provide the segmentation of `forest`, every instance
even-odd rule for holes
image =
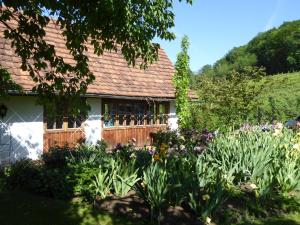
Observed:
[[[222,58],[213,65],[205,65],[195,74],[191,73],[191,86],[198,94],[199,98],[193,109],[195,123],[201,128],[207,127],[212,129],[216,129],[222,127],[226,127],[233,124],[240,125],[246,121],[256,124],[267,123],[271,123],[275,121],[285,121],[297,117],[299,113],[299,109],[300,95],[298,90],[300,63],[300,20],[287,22],[276,28],[260,33],[245,45],[233,48]]]

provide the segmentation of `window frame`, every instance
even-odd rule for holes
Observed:
[[[80,129],[80,130],[83,129],[83,125],[85,121],[84,118],[82,121],[80,126],[79,127],[75,127],[69,128],[69,115],[66,116],[66,112],[64,116],[62,116],[62,128],[58,128],[50,129],[48,127],[48,122],[47,113],[45,107],[44,108],[44,130],[47,132],[61,132],[72,131]],[[76,119],[78,117],[75,117],[75,121]]]
[[[124,129],[128,128],[151,127],[158,127],[167,126],[168,122],[168,117],[170,110],[170,102],[166,101],[160,101],[148,102],[145,100],[133,100],[113,99],[102,99],[102,113],[101,117],[102,123],[102,128],[105,129]],[[131,104],[132,106],[132,110],[131,114],[127,116],[130,116],[130,125],[126,125],[126,120],[125,118],[122,125],[119,124],[119,105],[121,104]],[[115,104],[114,108],[115,112],[115,114],[113,114],[114,121],[113,126],[106,126],[105,123],[105,117],[107,116],[111,117],[111,115],[105,115],[106,108],[105,104]],[[144,105],[144,112],[145,113],[141,114],[143,122],[142,124],[135,124],[135,118],[133,118],[137,115],[134,113],[134,104],[140,104]],[[160,104],[164,105],[165,110],[165,114],[159,115],[159,110]],[[148,104],[154,103],[156,107],[155,108],[156,114],[151,113],[150,107],[152,107]],[[160,124],[160,116],[166,116],[165,123]],[[147,122],[147,115],[150,111],[150,123]],[[121,115],[126,117],[125,113],[124,115]]]

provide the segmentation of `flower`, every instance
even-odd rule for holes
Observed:
[[[159,153],[161,157],[165,157],[166,154],[168,150],[169,146],[167,144],[163,143],[160,145],[159,152]]]
[[[280,129],[275,129],[273,135],[274,136],[278,136],[282,134],[280,133],[282,133]]]
[[[185,145],[180,145],[179,149],[182,150],[186,149],[185,148]]]
[[[300,145],[297,143],[293,145],[293,149],[298,150],[300,150]]]
[[[282,130],[284,126],[283,125],[283,124],[279,122],[274,125],[274,129]]]
[[[207,194],[206,194],[202,196],[202,198],[205,202],[206,201],[210,199],[210,196]]]
[[[164,143],[162,143],[160,147],[161,151],[163,148],[163,150],[168,148],[168,145]]]
[[[211,218],[210,217],[206,217],[205,222],[205,224],[211,224]]]
[[[250,131],[252,127],[251,126],[249,123],[245,123],[240,129],[242,131]]]
[[[154,155],[156,153],[155,149],[149,149],[148,152],[150,155]]]
[[[264,132],[270,131],[271,130],[269,125],[267,124],[262,124],[264,125],[260,125],[260,129]]]
[[[118,143],[115,147],[116,150],[118,150],[122,149],[122,147],[121,143]]]
[[[254,183],[250,183],[249,186],[251,188],[254,190],[258,188]]]
[[[155,161],[159,161],[160,159],[160,158],[159,154],[155,154],[154,153],[153,158]]]

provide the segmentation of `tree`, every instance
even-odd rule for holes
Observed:
[[[190,124],[189,125],[190,117],[190,105],[188,95],[188,93],[190,85],[190,74],[189,61],[188,50],[189,44],[188,37],[184,36],[181,43],[181,52],[178,54],[177,59],[175,66],[176,72],[173,78],[173,80],[175,87],[176,109],[176,113],[178,116],[178,123],[180,128],[183,129],[189,128]]]
[[[176,36],[170,30],[174,25],[174,15],[172,11],[173,1],[169,0],[133,0],[129,1],[119,0],[79,0],[75,1],[63,0],[31,0],[27,1],[13,0],[0,0],[0,22],[5,27],[4,38],[11,40],[16,53],[22,60],[22,69],[28,71],[32,79],[36,84],[32,91],[37,92],[42,102],[65,101],[70,107],[86,92],[88,85],[92,83],[94,78],[88,67],[88,59],[86,55],[87,43],[93,45],[95,54],[102,55],[104,50],[115,51],[120,50],[130,65],[134,65],[139,58],[140,66],[145,67],[158,58],[158,44],[151,44],[154,37],[171,41]],[[66,47],[75,61],[74,65],[67,62],[56,54],[55,47],[44,40],[46,35],[45,28],[51,23],[56,23],[61,28]],[[186,0],[187,3],[192,3],[192,0]]]
[[[282,25],[278,28],[274,28],[266,32],[258,34],[248,45],[248,51],[255,54],[257,57],[257,66],[264,66],[268,74],[284,73],[288,72],[299,71],[300,69],[300,20],[297,21],[287,22]]]
[[[6,98],[8,96],[9,92],[15,91],[16,92],[21,92],[22,90],[22,88],[11,79],[10,75],[6,69],[0,67],[0,99]]]
[[[202,117],[200,121],[203,127],[207,127],[211,129],[241,124],[248,120],[250,116],[260,103],[258,97],[263,90],[264,83],[262,82],[261,78],[265,76],[265,72],[263,68],[247,67],[241,72],[232,71],[230,75],[219,77],[218,76],[212,77],[202,76],[199,80],[199,85],[198,87],[201,104],[200,105],[200,116]]]
[[[281,73],[291,72],[300,70],[300,20],[287,22],[277,28],[274,28],[268,31],[260,33],[247,44],[243,46],[233,48],[223,57],[212,66],[206,65],[200,71],[200,75],[219,76],[229,75],[232,71],[242,72],[245,67],[251,66],[262,67],[266,68],[266,74],[271,75]]]

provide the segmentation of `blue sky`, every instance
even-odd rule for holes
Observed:
[[[193,71],[198,71],[204,64],[212,64],[227,53],[231,48],[246,44],[258,33],[280,25],[284,22],[300,19],[300,0],[194,0],[193,6],[175,1],[174,7],[175,19],[175,27],[173,30],[177,36],[176,40],[171,41],[153,40],[160,44],[165,50],[173,63],[176,61],[176,56],[180,49],[180,41],[183,35],[187,35],[191,42],[189,53],[191,59],[190,66]]]

